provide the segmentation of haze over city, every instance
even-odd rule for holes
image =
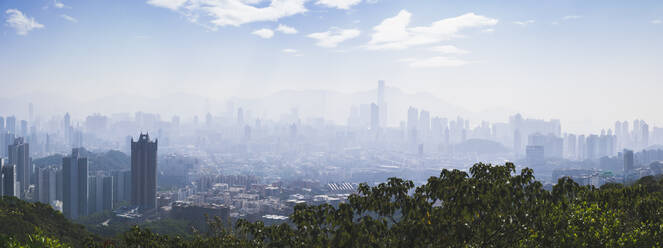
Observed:
[[[34,101],[37,112],[72,112],[81,114],[146,111],[165,112],[174,108],[182,116],[192,119],[191,113],[204,114],[206,98],[212,111],[223,111],[225,100],[263,98],[285,90],[324,90],[349,94],[372,90],[376,80],[385,80],[393,87],[408,93],[427,93],[440,99],[440,105],[450,104],[458,107],[473,120],[505,121],[508,116],[519,112],[536,118],[559,118],[569,131],[587,133],[596,132],[618,119],[646,119],[654,123],[663,123],[651,102],[661,89],[660,75],[663,35],[663,5],[657,1],[625,2],[527,1],[467,3],[462,1],[284,1],[272,4],[268,1],[144,1],[114,1],[110,3],[83,1],[8,1],[0,3],[4,16],[0,44],[2,85],[11,85],[13,94],[1,96],[3,113]],[[350,112],[345,105],[342,113],[319,112],[306,117],[327,117],[340,125]],[[291,107],[306,105],[305,99],[296,99],[277,111],[287,111]],[[443,107],[436,114],[445,115]]]
[[[0,0],[0,247],[658,247],[663,241],[663,124],[660,101],[663,83],[663,1],[585,1],[571,0],[519,1],[393,0]]]

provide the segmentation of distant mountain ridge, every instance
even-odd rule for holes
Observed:
[[[302,120],[321,117],[339,124],[346,124],[349,116],[351,107],[377,102],[377,89],[348,93],[339,92],[331,90],[284,90],[262,97],[251,98],[239,97],[233,97],[225,99],[206,98],[195,94],[181,93],[168,95],[160,97],[146,97],[135,94],[114,95],[91,100],[66,98],[44,92],[35,92],[30,94],[13,97],[0,97],[0,116],[15,115],[20,119],[27,119],[27,106],[31,101],[35,106],[36,114],[45,113],[56,114],[72,113],[74,123],[83,120],[85,116],[95,113],[100,113],[108,115],[115,113],[134,113],[139,111],[162,113],[162,120],[168,120],[171,115],[179,115],[187,119],[197,114],[202,119],[208,110],[214,115],[219,115],[226,112],[228,103],[232,102],[235,108],[242,107],[252,113],[254,117],[278,120],[281,115],[289,113],[294,108],[298,109]],[[438,115],[454,119],[457,115],[466,116],[471,115],[470,111],[464,108],[450,103],[427,92],[407,93],[398,88],[392,87],[385,87],[385,100],[388,106],[388,118],[390,126],[397,126],[399,121],[404,120],[409,106],[430,111],[432,116]],[[22,112],[16,112],[17,109],[26,109]]]
[[[106,170],[104,171],[126,170],[130,169],[130,157],[122,152],[114,150],[110,150],[105,152],[92,152],[82,149],[81,156],[88,158],[89,167],[89,171]],[[62,158],[67,154],[55,154],[45,157],[39,158],[32,160],[36,168],[39,168],[52,165],[62,165]]]

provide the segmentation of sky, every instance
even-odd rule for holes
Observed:
[[[611,126],[615,120],[643,119],[654,125],[663,126],[660,104],[663,83],[663,1],[576,1],[570,0],[490,1],[402,0],[123,0],[111,1],[77,0],[0,0],[0,85],[2,96],[31,94],[86,99],[101,98],[119,94],[153,97],[182,93],[217,99],[236,97],[262,97],[284,90],[330,90],[347,93],[374,89],[378,79],[409,93],[425,92],[474,112],[519,112],[535,118],[558,118],[569,131],[588,132]]]

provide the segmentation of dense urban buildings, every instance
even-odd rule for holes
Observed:
[[[518,113],[504,118],[505,122],[471,121],[469,117],[453,116],[413,104],[395,114],[389,101],[399,100],[390,96],[391,88],[383,81],[379,81],[375,90],[349,109],[347,123],[339,124],[323,118],[303,118],[298,108],[293,108],[276,119],[265,118],[249,105],[229,102],[223,112],[214,114],[208,109],[201,123],[198,116],[164,118],[159,114],[146,112],[105,114],[95,113],[85,117],[65,113],[46,119],[38,114],[25,121],[15,116],[0,116],[0,143],[2,147],[2,194],[45,203],[64,213],[67,218],[78,219],[94,214],[112,214],[118,219],[145,220],[188,215],[192,209],[227,215],[233,218],[255,218],[267,221],[282,221],[297,203],[342,203],[363,181],[373,185],[393,176],[410,179],[420,185],[442,168],[465,170],[476,161],[492,163],[515,162],[517,166],[534,168],[536,177],[547,185],[555,184],[561,177],[570,177],[581,184],[599,186],[608,182],[630,182],[641,177],[660,173],[663,156],[663,128],[653,127],[643,120],[617,121],[614,126],[592,133],[571,133],[564,130],[560,119],[530,119]]]

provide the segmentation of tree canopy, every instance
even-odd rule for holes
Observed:
[[[217,218],[210,221],[208,230],[188,238],[157,234],[148,229],[135,227],[125,233],[118,239],[105,245],[120,247],[661,247],[663,243],[663,185],[660,178],[646,177],[629,186],[609,184],[599,188],[579,185],[568,178],[561,178],[551,191],[545,190],[540,182],[535,180],[532,169],[523,169],[518,173],[512,163],[496,166],[478,163],[467,172],[443,169],[439,176],[429,178],[426,184],[415,187],[412,181],[391,177],[386,182],[373,187],[364,184],[360,185],[358,192],[336,207],[329,205],[297,205],[287,223],[268,226],[261,222],[238,221],[232,226]]]

